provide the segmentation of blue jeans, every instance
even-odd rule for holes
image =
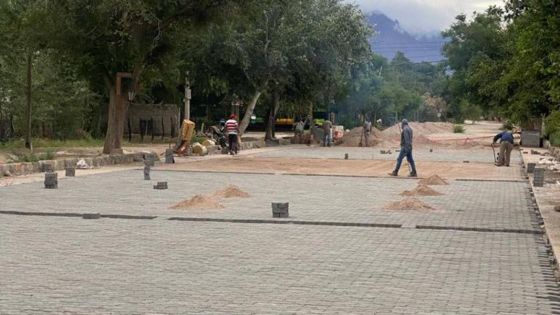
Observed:
[[[411,174],[416,174],[415,162],[414,162],[412,154],[412,148],[409,149],[405,148],[401,148],[401,150],[397,159],[397,164],[395,169],[395,173],[399,173],[398,172],[401,166],[403,159],[406,157],[409,164],[410,164],[411,168]]]

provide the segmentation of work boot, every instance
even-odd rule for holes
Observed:
[[[417,177],[417,173],[415,172],[413,172],[409,174],[409,177]]]
[[[398,176],[398,173],[396,171],[394,171],[388,174],[391,176],[396,176],[394,177]]]

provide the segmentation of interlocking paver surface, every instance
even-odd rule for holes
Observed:
[[[399,193],[416,187],[417,180],[339,176],[310,176],[164,171],[155,168],[151,181],[143,181],[142,169],[62,179],[57,190],[45,190],[41,181],[0,188],[0,210],[61,213],[65,212],[142,215],[157,215],[155,220],[127,220],[113,219],[85,220],[77,218],[0,215],[0,314],[154,314],[251,314],[326,314],[551,314],[558,313],[560,295],[542,236],[511,231],[495,232],[419,229],[414,226],[454,227],[540,231],[528,200],[528,184],[522,181],[521,173],[515,176],[519,181],[471,181],[451,180],[449,186],[433,186],[442,196],[418,198],[438,209],[434,212],[394,211],[383,210],[387,203],[404,199]],[[290,220],[317,222],[402,224],[403,228],[377,228],[367,227],[171,221],[169,217],[228,219],[271,219],[271,202],[290,202]],[[225,199],[221,201],[225,208],[213,210],[171,210],[171,205],[198,194],[210,194],[232,183],[251,194],[250,198]],[[310,148],[292,147],[285,151],[268,150],[255,154],[273,154],[282,157],[302,154],[312,158],[326,152],[334,157],[347,148]],[[463,153],[440,153],[440,160],[463,163]],[[156,181],[169,181],[169,190],[153,190]],[[472,161],[483,158],[489,151],[474,151]]]
[[[345,153],[348,153],[350,159],[355,159],[370,160],[374,159],[379,160],[396,160],[399,152],[395,152],[395,148],[389,148],[371,147],[367,148],[345,147],[316,147],[310,148],[303,145],[294,145],[275,150],[269,150],[252,154],[259,157],[282,157],[305,158],[317,158],[344,159]],[[455,161],[460,162],[465,161],[487,163],[493,163],[493,154],[491,148],[452,149],[434,146],[431,153],[429,146],[424,146],[413,149],[414,159],[422,161]],[[522,162],[518,151],[513,151],[511,157],[511,164],[518,164]],[[391,150],[392,154],[381,154],[379,150]],[[500,150],[496,148],[496,154]]]
[[[554,281],[539,255],[543,248],[538,236],[522,234],[371,228],[301,226],[283,226],[260,224],[199,223],[158,220],[84,220],[77,218],[55,218],[3,216],[0,222],[0,314],[38,313],[117,314],[146,313],[319,313],[391,314],[552,314],[555,301]]]
[[[97,212],[104,214],[155,215],[242,219],[271,219],[271,202],[290,202],[290,215],[297,220],[364,223],[372,223],[493,228],[533,229],[534,225],[526,200],[527,184],[522,182],[497,182],[453,181],[447,186],[431,186],[445,195],[434,197],[417,197],[440,210],[435,212],[391,211],[383,209],[388,203],[404,199],[399,194],[406,190],[413,190],[418,181],[403,179],[270,175],[152,171],[152,181],[144,181],[141,169],[101,175],[96,175],[60,180],[58,191],[42,189],[42,183],[23,184],[4,188],[0,192],[2,199],[1,208],[6,210],[86,213]],[[233,183],[250,194],[250,198],[223,199],[224,209],[208,210],[177,210],[168,208],[181,200],[190,198],[197,194],[210,194]],[[160,180],[168,181],[169,189],[161,191],[152,189],[153,184]]]

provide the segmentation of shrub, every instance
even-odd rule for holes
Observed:
[[[560,130],[559,130],[549,135],[549,140],[551,145],[553,146],[560,147]]]
[[[454,125],[453,130],[454,133],[464,133],[465,131],[465,130],[463,126],[464,125]]]
[[[502,126],[502,130],[513,130],[514,127],[512,122],[508,120],[504,121]]]
[[[553,111],[545,120],[545,134],[549,136],[560,132],[560,111]]]

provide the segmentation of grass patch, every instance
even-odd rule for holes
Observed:
[[[103,145],[103,139],[86,139],[64,140],[56,140],[50,139],[36,138],[31,140],[34,148],[51,148],[55,149],[58,148],[81,147],[98,147]],[[0,150],[4,150],[8,151],[12,150],[25,149],[25,143],[24,139],[16,139],[1,143],[0,144]]]
[[[464,126],[462,125],[454,125],[453,128],[453,132],[456,133],[464,133],[465,131]]]

